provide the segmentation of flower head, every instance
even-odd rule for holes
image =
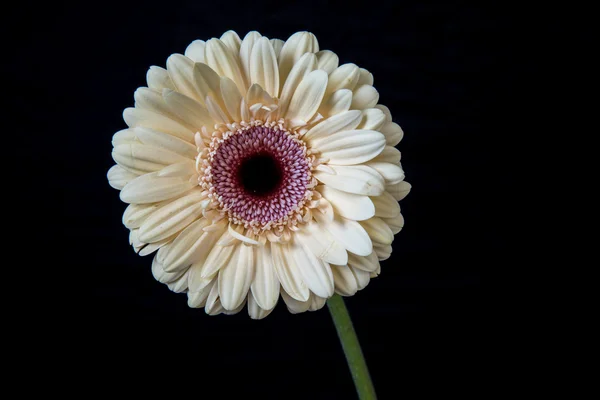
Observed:
[[[315,35],[299,31],[285,42],[249,32],[242,41],[234,31],[227,31],[220,39],[196,40],[181,54],[170,55],[165,69],[154,66],[147,71],[147,86],[135,91],[135,107],[123,111],[128,128],[113,135],[113,158],[117,164],[108,171],[109,182],[128,205],[122,221],[130,231],[130,243],[141,256],[157,251],[151,267],[155,278],[177,292],[187,292],[189,307],[204,307],[208,314],[237,313],[247,304],[250,317],[257,319],[267,317],[281,296],[291,313],[320,309],[334,292],[350,297],[381,272],[379,261],[389,258],[394,234],[400,231],[404,223],[398,203],[411,189],[400,166],[400,153],[395,147],[404,135],[386,107],[377,103],[380,96],[373,86],[372,73],[351,63],[338,66],[338,58],[332,51],[320,50]]]

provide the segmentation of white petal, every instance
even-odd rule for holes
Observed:
[[[245,92],[247,88],[238,59],[230,49],[219,39],[211,39],[206,43],[205,54],[206,64],[211,67],[215,72],[221,76],[225,76],[234,81],[240,92]]]
[[[383,218],[393,218],[397,216],[400,212],[400,206],[395,198],[388,192],[383,192],[380,196],[372,197],[371,199],[375,207],[375,216]]]
[[[290,120],[298,120],[307,122],[311,119],[320,106],[327,84],[327,74],[323,71],[317,70],[308,74],[297,87],[293,95],[286,113],[286,117]]]
[[[363,165],[353,166],[346,166],[328,165],[337,173],[333,175],[320,171],[314,171],[313,173],[316,178],[325,184],[342,191],[350,193],[373,196],[380,195],[384,189],[384,180],[379,173],[372,168]]]
[[[194,81],[194,60],[180,54],[172,54],[167,60],[167,70],[171,78],[177,89],[177,91],[193,99],[200,100],[198,93],[197,87]]]
[[[262,36],[259,32],[255,31],[250,31],[244,38],[241,44],[240,49],[240,59],[243,71],[246,78],[250,84],[250,60],[253,48],[255,44]]]
[[[164,205],[161,203],[154,203],[152,204],[130,204],[126,209],[122,217],[122,221],[125,226],[130,229],[134,229],[139,228],[146,218],[159,208]]]
[[[210,252],[222,234],[227,224],[224,222],[218,224],[218,229],[213,231],[204,232],[204,228],[210,224],[209,220],[205,218],[200,218],[182,231],[172,243],[168,251],[162,260],[166,271],[176,271],[180,269],[185,268],[192,264],[198,264],[198,268],[205,262]]]
[[[203,266],[200,271],[200,278],[204,279],[209,278],[215,275],[222,268],[226,265],[231,257],[236,246],[227,246],[215,245],[210,252]],[[217,243],[222,239],[228,234],[226,230],[218,240]]]
[[[329,94],[341,89],[347,89],[352,90],[356,85],[360,76],[360,70],[356,65],[351,63],[347,63],[342,65],[337,68],[330,74],[327,89],[327,93]]]
[[[205,61],[204,55],[205,47],[205,41],[201,40],[194,40],[186,49],[184,55],[189,58],[196,62],[204,63]]]
[[[145,127],[168,133],[188,142],[193,143],[194,141],[194,133],[187,127],[163,115],[146,110],[135,108],[128,108],[124,110],[123,117],[128,126],[132,128],[137,127]]]
[[[397,145],[401,141],[403,137],[403,131],[399,125],[395,123],[391,122],[386,122],[388,123],[384,124],[380,131],[386,136],[386,140],[388,145],[393,146]]]
[[[282,48],[278,58],[279,62],[280,79],[280,83],[283,84],[290,73],[295,63],[306,53],[314,53],[319,51],[318,43],[316,38],[312,33],[306,32],[298,32],[289,37]]]
[[[357,282],[351,270],[346,264],[342,266],[332,266],[332,272],[334,277],[335,283],[335,290],[339,295],[344,296],[351,296],[355,294],[358,290]]]
[[[405,181],[404,181],[391,185],[387,185],[386,187],[386,191],[390,192],[395,199],[399,201],[406,197],[406,195],[410,192],[412,185]]]
[[[310,292],[306,284],[303,280],[300,274],[300,268],[296,264],[294,259],[291,254],[289,244],[283,244],[271,243],[271,250],[272,262],[276,272],[277,277],[280,282],[282,287],[290,296],[299,301],[304,301],[309,300]]]
[[[138,173],[154,172],[162,169],[167,166],[178,163],[187,162],[194,163],[191,159],[164,149],[146,145],[132,143],[134,144],[120,144],[113,149],[112,156],[115,161],[120,165],[131,172]]]
[[[399,212],[399,214],[392,218],[383,218],[383,221],[389,226],[393,233],[394,234],[396,234],[401,231],[404,225],[404,217]]]
[[[176,273],[169,273],[165,272],[162,266],[155,256],[153,260],[151,269],[154,277],[159,282],[167,284],[172,291],[180,293],[187,290],[187,278],[186,271],[179,271]]]
[[[373,85],[374,81],[372,73],[371,73],[367,70],[363,68],[360,68],[360,76],[358,81],[357,86],[364,85]]]
[[[270,41],[272,45],[276,56],[278,59],[281,52],[281,48],[282,49],[285,42],[283,40],[279,39],[271,39]]]
[[[107,177],[109,181],[110,186],[116,189],[120,190],[129,182],[137,177],[138,175],[124,169],[120,165],[115,165],[111,167],[107,173]]]
[[[122,190],[120,194],[121,200],[127,203],[136,203],[141,204],[158,202],[176,197],[188,191],[199,184],[189,179],[191,178],[184,176],[160,176],[161,171],[140,176],[129,182]],[[192,163],[191,167],[194,167]]]
[[[386,123],[392,122],[392,116],[390,111],[388,107],[382,104],[378,104],[373,108],[376,108],[382,111],[384,114],[386,118]]]
[[[214,278],[204,289],[194,292],[189,290],[187,294],[188,296],[188,306],[192,308],[199,308],[204,307],[207,301],[209,295],[212,289],[212,288],[216,281]]]
[[[279,297],[280,285],[273,263],[271,253],[271,246],[267,244],[256,248],[256,269],[254,281],[252,282],[251,289],[253,297],[261,308],[268,310],[274,308]]]
[[[246,298],[251,284],[254,277],[255,266],[254,253],[254,247],[238,244],[235,249],[227,264],[219,270],[218,283],[221,303],[226,310],[235,310]]]
[[[400,182],[406,177],[400,165],[383,162],[372,161],[366,164],[376,170],[384,179],[387,185],[395,184]]]
[[[382,219],[377,217],[370,218],[372,219],[359,222],[369,235],[374,245],[378,244],[385,245],[390,245],[393,241],[394,235],[389,227]]]
[[[298,86],[306,76],[317,68],[317,63],[316,56],[311,53],[306,53],[295,63],[286,80],[283,83],[280,76],[280,85],[283,85],[280,98],[279,109],[280,116],[283,116],[287,110],[290,102]]]
[[[376,270],[380,266],[379,261],[375,252],[373,252],[367,256],[360,256],[349,253],[348,266],[368,272],[372,272]]]
[[[330,264],[343,265],[347,263],[347,253],[343,246],[338,242],[337,242],[333,236],[323,229],[315,222],[310,222],[303,227],[296,233],[295,238],[297,240],[303,245],[312,251],[315,256]]]
[[[112,143],[113,147],[119,144],[134,143],[140,143],[137,139],[136,135],[135,134],[134,129],[124,129],[115,133],[112,138]]]
[[[311,297],[311,303],[309,307],[309,311],[317,311],[319,310],[326,304],[327,298],[321,297],[313,294]]]
[[[384,149],[373,161],[390,163],[395,164],[400,164],[401,155],[400,151],[394,147],[387,145]]]
[[[274,308],[268,309],[268,310],[261,308],[251,293],[248,296],[248,312],[250,317],[255,320],[259,320],[264,318],[272,312]],[[277,295],[279,298],[279,293]]]
[[[311,303],[310,292],[308,298],[304,301],[300,301],[294,298],[287,294],[283,287],[281,291],[281,296],[285,303],[287,307],[289,312],[293,314],[301,313],[307,311],[310,307]]]
[[[373,203],[369,197],[345,192],[333,188],[333,187],[326,185],[321,185],[316,188],[332,205],[336,213],[341,216],[356,221],[364,220],[373,217],[375,214],[375,209]]]
[[[390,245],[375,245],[374,247],[374,251],[377,255],[379,260],[383,261],[389,258],[391,254],[392,250],[392,246]]]
[[[166,70],[160,67],[155,66],[151,66],[148,71],[146,77],[147,84],[149,88],[161,92],[165,88],[176,90],[175,86]]]
[[[194,160],[198,152],[194,145],[186,141],[184,141],[176,137],[163,132],[147,128],[139,127],[134,129],[135,133],[140,142],[146,145],[167,150],[171,152],[192,160]]]
[[[267,93],[273,97],[278,97],[279,93],[279,77],[277,61],[272,45],[266,37],[262,37],[253,45],[250,61],[250,74],[251,84],[259,84]]]
[[[318,62],[318,69],[324,70],[327,74],[331,74],[339,65],[339,59],[337,55],[333,52],[328,50],[323,50],[316,53],[317,58]]]
[[[146,256],[149,255],[162,248],[165,247],[172,242],[175,236],[175,234],[159,241],[153,242],[146,245],[142,248],[139,250],[138,255],[142,256]],[[185,287],[187,290],[187,285]]]
[[[348,251],[361,256],[365,256],[371,254],[372,250],[372,244],[368,234],[358,222],[338,216],[336,216],[332,222],[324,218],[318,218],[319,225],[330,233],[339,244],[340,244]]]
[[[204,197],[200,188],[191,191],[187,194],[173,201],[157,210],[148,217],[139,228],[139,236],[142,241],[150,243],[162,240],[182,230],[198,218],[200,217],[205,206],[201,201]]]
[[[359,126],[360,129],[378,130],[382,127],[385,122],[385,114],[380,110],[376,108],[371,108],[362,110],[362,120]]]
[[[324,101],[319,109],[319,113],[325,116],[332,116],[340,113],[349,110],[352,100],[352,91],[347,89],[341,89],[333,93],[328,97],[326,96]]]
[[[325,138],[334,133],[342,131],[346,131],[355,129],[361,121],[361,112],[357,110],[353,110],[351,111],[343,112],[322,121],[309,130],[303,137],[303,139],[308,141],[311,145],[315,144],[315,141]]]
[[[321,157],[328,159],[330,163],[338,165],[354,165],[366,162],[374,158],[383,151],[385,144],[385,138],[380,132],[369,130],[354,130],[348,131],[337,132],[320,139],[312,141],[312,148],[318,151]]]
[[[361,85],[354,90],[353,94],[353,98],[351,106],[352,109],[364,109],[373,108],[377,103],[379,99],[379,94],[373,86],[369,85]]]
[[[193,79],[197,95],[196,100],[205,106],[205,97],[211,94],[219,98],[220,98],[220,77],[214,70],[204,63],[195,63],[193,71]]]
[[[221,77],[221,83],[220,87],[224,105],[227,111],[231,117],[234,121],[241,121],[240,107],[242,99],[242,96],[234,82],[230,79],[226,77]]]
[[[362,270],[350,267],[349,267],[355,278],[357,283],[358,290],[361,290],[365,288],[368,284],[370,280],[370,273]]]
[[[319,296],[327,298],[333,295],[334,291],[333,276],[329,264],[318,258],[315,255],[310,249],[296,241],[289,246],[298,267],[303,280],[312,292]]]
[[[177,116],[168,108],[160,92],[143,87],[139,87],[134,93],[135,107],[151,111],[160,114],[164,115],[172,119],[177,120]]]
[[[231,30],[225,32],[220,38],[220,40],[228,46],[234,54],[239,54],[240,50],[241,42],[241,40],[239,36],[235,31]]]
[[[189,291],[193,293],[197,293],[201,292],[205,290],[211,290],[212,284],[217,281],[216,275],[208,278],[203,278],[201,275],[202,268],[204,264],[202,263],[193,263],[188,270],[188,281]]]
[[[224,311],[224,309],[221,304],[219,297],[218,282],[215,282],[212,286],[205,304],[205,312],[210,315],[216,315]]]
[[[162,94],[166,104],[170,110],[189,126],[194,127],[194,132],[199,131],[203,126],[212,127],[214,123],[207,110],[202,104],[195,100],[178,92],[165,89]]]

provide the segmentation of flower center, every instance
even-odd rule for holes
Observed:
[[[252,229],[256,234],[273,228],[294,225],[301,220],[304,205],[312,196],[313,179],[310,171],[312,159],[307,153],[306,145],[293,133],[288,132],[283,126],[272,122],[264,124],[261,120],[242,126],[236,125],[233,129],[215,137],[212,142],[203,169],[202,185],[209,189],[209,196],[218,203],[217,208],[228,215],[230,221]]]

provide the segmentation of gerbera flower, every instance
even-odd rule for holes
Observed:
[[[299,31],[285,42],[249,32],[242,41],[234,31],[227,31],[220,39],[196,40],[181,54],[170,55],[164,69],[152,65],[147,74],[147,86],[135,91],[135,107],[123,111],[127,128],[116,133],[112,140],[115,165],[107,172],[110,185],[121,191],[120,200],[129,203],[122,220],[130,232],[130,243],[141,256],[157,251],[151,267],[155,278],[176,292],[187,292],[189,307],[204,307],[208,314],[237,313],[247,304],[250,317],[258,319],[269,315],[281,296],[291,313],[320,309],[335,292],[347,297],[364,288],[381,271],[379,262],[391,256],[393,237],[404,225],[398,202],[410,189],[400,165],[400,153],[396,148],[404,133],[381,103],[370,72],[351,63],[340,65],[336,53],[320,49],[315,35]]]

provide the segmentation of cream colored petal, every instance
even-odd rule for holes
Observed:
[[[231,30],[225,32],[220,38],[220,40],[227,45],[235,55],[239,54],[240,50],[241,42],[241,40],[239,36],[235,31]]]
[[[124,110],[123,117],[125,121],[130,128],[139,127],[145,127],[168,133],[190,143],[194,143],[194,132],[187,127],[163,115],[146,110],[135,108],[128,108]]]
[[[200,275],[204,265],[203,261],[201,262],[192,264],[188,271],[188,281],[189,291],[195,293],[199,293],[205,290],[210,290],[212,284],[216,282],[217,278],[216,274],[213,276],[206,278],[204,278]]]
[[[143,256],[146,256],[151,254],[160,249],[168,245],[172,242],[175,237],[175,235],[166,238],[159,241],[150,243],[141,248],[137,255]]]
[[[120,190],[129,182],[137,177],[138,175],[124,169],[120,165],[115,165],[111,167],[107,173],[107,177],[109,181],[110,186],[116,189]]]
[[[189,126],[193,127],[194,132],[200,131],[203,126],[210,128],[214,125],[214,121],[209,114],[207,109],[199,102],[178,92],[165,89],[162,94],[166,104],[170,110]]]
[[[202,265],[206,260],[211,250],[224,231],[227,224],[223,221],[217,225],[218,229],[213,231],[204,232],[204,228],[210,224],[209,220],[205,218],[200,218],[182,231],[172,243],[169,250],[164,257],[163,263],[166,271],[176,271],[187,267],[192,264]]]
[[[212,288],[216,281],[214,278],[204,289],[197,291],[188,291],[187,296],[188,294],[188,306],[191,308],[201,308],[205,306],[209,295],[212,289]]]
[[[220,302],[226,310],[234,310],[246,299],[251,284],[254,278],[255,264],[254,253],[256,249],[252,246],[247,246],[243,244],[238,244],[235,249],[227,264],[219,270],[218,281]]]
[[[383,162],[371,161],[366,164],[374,169],[385,179],[386,185],[390,185],[395,184],[401,182],[405,178],[405,174],[400,165]]]
[[[215,72],[221,76],[225,76],[233,80],[240,92],[246,93],[247,87],[241,68],[238,57],[219,39],[211,39],[206,43],[205,54],[206,64],[212,68]]]
[[[327,298],[321,297],[313,294],[312,296],[311,294],[311,303],[309,307],[309,311],[317,311],[319,310],[326,304]]]
[[[203,266],[200,271],[200,278],[204,279],[209,278],[213,276],[218,273],[220,269],[224,267],[229,261],[231,257],[236,246],[225,246],[215,245],[210,252]],[[217,243],[228,235],[228,233],[226,230],[219,239]]]
[[[373,107],[382,111],[384,114],[386,118],[386,123],[392,122],[392,116],[390,111],[388,107],[382,104],[378,104]]]
[[[370,108],[362,110],[362,119],[359,126],[359,129],[375,130],[379,130],[384,125],[385,121],[385,114],[380,110],[376,108]]]
[[[379,99],[379,94],[373,86],[369,85],[362,85],[353,90],[353,98],[351,106],[352,109],[360,109],[360,110],[372,108],[376,105]]]
[[[266,244],[256,248],[256,269],[254,281],[252,282],[251,289],[253,297],[261,308],[267,310],[274,308],[279,298],[280,284],[273,264],[270,245]]]
[[[336,241],[340,244],[348,251],[361,256],[365,256],[371,254],[372,250],[372,243],[368,234],[362,226],[358,222],[344,218],[339,216],[335,216],[334,220],[330,221],[325,218],[316,218],[320,226],[331,234]]]
[[[226,77],[221,77],[221,82],[220,87],[224,105],[227,111],[231,117],[234,121],[241,121],[240,107],[242,99],[242,96],[234,82],[230,79]]]
[[[317,68],[317,60],[315,55],[311,53],[306,53],[295,63],[286,80],[283,83],[280,76],[280,85],[284,85],[281,91],[279,106],[279,115],[283,116],[287,110],[290,102],[299,85],[306,76]]]
[[[260,307],[260,306],[251,293],[248,293],[248,313],[251,319],[258,320],[262,319],[269,315],[273,310],[273,308],[266,310]],[[277,293],[278,298],[280,293]]]
[[[395,164],[400,164],[401,155],[400,151],[394,147],[387,145],[384,149],[373,161],[390,163]]]
[[[325,184],[330,186],[335,189],[350,193],[373,196],[380,195],[384,189],[384,178],[374,169],[364,165],[352,166],[346,166],[328,165],[337,173],[334,175],[319,171],[314,171],[313,174],[318,180]]]
[[[399,214],[392,218],[382,218],[385,223],[388,224],[394,235],[400,232],[402,229],[404,225],[404,218],[400,212]]]
[[[138,229],[134,229],[130,231],[129,238],[129,242],[132,247],[133,247],[135,252],[137,253],[145,244],[139,240],[138,233]]]
[[[351,270],[346,264],[342,266],[332,266],[332,272],[334,277],[335,283],[335,292],[342,296],[352,296],[358,291],[358,287],[357,282]]]
[[[151,66],[148,71],[146,77],[147,84],[149,88],[161,92],[165,88],[176,90],[175,86],[170,77],[166,69],[156,66]]]
[[[391,185],[387,185],[386,187],[386,191],[388,191],[395,199],[399,201],[406,197],[406,195],[410,192],[412,185],[405,181],[404,181]]]
[[[205,41],[201,40],[194,40],[186,49],[184,53],[185,56],[196,62],[204,63],[205,61],[204,55],[205,47]]]
[[[172,54],[167,60],[167,70],[178,92],[182,93],[186,96],[194,99],[200,101],[201,99],[198,92],[197,87],[194,81],[194,60],[180,54]]]
[[[383,151],[385,144],[385,138],[379,131],[365,130],[354,130],[334,133],[320,139],[311,141],[311,147],[315,150],[319,152],[321,157],[328,159],[330,163],[338,165],[354,165],[366,162],[374,158]]]
[[[348,265],[353,268],[362,270],[367,272],[371,272],[376,271],[380,264],[376,253],[372,252],[369,256],[360,256],[353,254],[349,254]]]
[[[272,261],[277,277],[280,282],[282,287],[290,296],[299,301],[305,301],[309,299],[310,293],[308,287],[300,275],[300,268],[296,264],[294,259],[291,255],[289,244],[284,244],[270,243],[271,251]]]
[[[374,75],[367,70],[363,68],[360,68],[360,76],[358,81],[357,86],[366,85],[373,85],[374,81],[373,76]]]
[[[352,100],[352,91],[347,89],[343,89],[336,91],[329,96],[325,96],[324,100],[321,105],[318,112],[325,116],[332,116],[349,110]]]
[[[205,312],[210,315],[217,315],[223,312],[224,310],[219,299],[218,282],[215,282],[212,286],[205,304]]]
[[[372,197],[371,199],[375,207],[375,216],[383,218],[393,218],[397,216],[400,212],[400,206],[395,198],[388,192],[383,192],[380,196]]]
[[[161,171],[140,176],[131,181],[124,187],[120,193],[121,200],[127,203],[133,203],[142,204],[158,202],[176,197],[188,191],[199,184],[190,180],[190,176],[181,175],[177,176],[160,176]],[[189,167],[194,168],[193,164]]]
[[[272,45],[275,52],[276,57],[279,58],[281,51],[285,42],[283,40],[279,39],[271,39],[270,41]]]
[[[204,198],[201,187],[191,191],[187,194],[162,207],[151,214],[142,224],[139,229],[139,236],[142,241],[150,243],[162,240],[182,230],[202,215],[202,210],[207,206],[200,201]]]
[[[145,144],[120,144],[113,149],[112,156],[115,161],[124,168],[133,172],[142,172],[140,173],[153,172],[160,170],[167,166],[177,163],[185,162],[189,162],[193,163],[193,160],[176,153],[164,149],[146,145]]]
[[[361,225],[369,235],[374,245],[380,244],[381,245],[390,245],[393,241],[394,235],[389,227],[382,219],[377,217],[370,218],[372,219],[358,222]]]
[[[337,55],[333,52],[328,50],[323,50],[316,53],[317,58],[318,62],[318,69],[324,70],[327,74],[331,74],[339,65],[339,59]]]
[[[310,120],[318,109],[323,98],[327,84],[327,74],[323,71],[317,70],[308,74],[297,87],[290,102],[289,107],[285,115],[288,120],[297,120],[306,122]]]
[[[329,264],[316,257],[312,250],[308,248],[296,241],[290,245],[290,250],[302,277],[309,289],[318,296],[329,298],[333,294],[334,290],[333,277]]]
[[[359,291],[365,288],[368,284],[370,280],[370,273],[362,270],[350,267],[349,267],[355,278],[357,283],[357,287]]]
[[[259,32],[255,31],[249,31],[246,35],[242,41],[240,48],[240,58],[242,67],[244,74],[247,79],[247,82],[251,83],[250,79],[250,59],[254,45],[262,36]]]
[[[403,137],[403,131],[399,125],[395,123],[391,122],[386,122],[388,123],[384,124],[380,131],[386,136],[386,140],[388,145],[393,146],[397,145],[401,141]]]
[[[250,84],[259,84],[271,97],[278,97],[279,93],[279,74],[277,61],[273,47],[266,37],[262,37],[256,41],[252,49],[250,60]]]
[[[220,77],[214,70],[204,63],[195,63],[193,71],[193,79],[198,95],[196,100],[205,106],[205,99],[210,93],[219,98],[220,98]]]
[[[342,65],[337,68],[329,75],[329,79],[327,89],[327,93],[329,94],[341,89],[346,89],[353,90],[357,83],[360,76],[360,70],[356,65],[351,63],[347,63]]]
[[[347,253],[343,246],[330,234],[326,230],[322,229],[318,223],[314,222],[310,222],[296,232],[295,239],[307,248],[311,250],[316,257],[328,263],[338,265],[343,265],[347,263]]]
[[[164,149],[189,159],[194,160],[198,152],[194,145],[186,141],[184,141],[176,137],[160,131],[142,127],[134,128],[134,130],[137,138],[145,145],[154,147]]]
[[[392,249],[392,245],[375,245],[374,247],[374,251],[377,255],[379,260],[383,261],[387,259],[391,256]]]
[[[227,113],[225,109],[219,105],[220,101],[212,95],[208,95],[205,99],[206,106],[209,113],[214,122],[218,124],[225,124],[233,122],[230,117]]]
[[[112,138],[112,143],[113,147],[119,144],[134,143],[140,143],[137,138],[135,134],[134,129],[124,129],[115,133]]]
[[[324,120],[320,122],[312,128],[303,136],[303,140],[308,141],[311,146],[316,145],[318,141],[327,137],[334,133],[356,129],[361,120],[361,112],[357,110],[353,110],[351,111],[343,112]]]
[[[143,87],[139,87],[134,93],[135,107],[151,111],[160,114],[164,115],[172,119],[177,120],[177,116],[168,108],[160,92]],[[170,90],[169,88],[164,90]]]
[[[187,290],[187,276],[185,270],[174,273],[169,273],[165,272],[161,264],[155,256],[152,263],[152,274],[156,280],[162,283],[167,284],[172,291],[179,293]]]
[[[285,303],[287,307],[289,312],[293,314],[301,313],[307,311],[310,307],[311,303],[310,292],[308,299],[303,301],[300,301],[292,297],[282,288],[281,292],[281,296]]]
[[[332,205],[337,215],[356,221],[365,220],[374,216],[375,214],[375,209],[373,203],[369,197],[345,192],[336,189],[327,185],[319,185],[317,189]]]
[[[123,224],[129,229],[139,228],[146,218],[150,215],[155,211],[164,205],[163,203],[153,203],[151,204],[130,204],[126,209],[123,215],[122,220]]]
[[[293,67],[305,53],[315,53],[319,51],[318,43],[316,38],[312,33],[306,32],[297,32],[291,36],[284,44],[278,57],[280,77],[279,81],[281,85],[285,82]]]

